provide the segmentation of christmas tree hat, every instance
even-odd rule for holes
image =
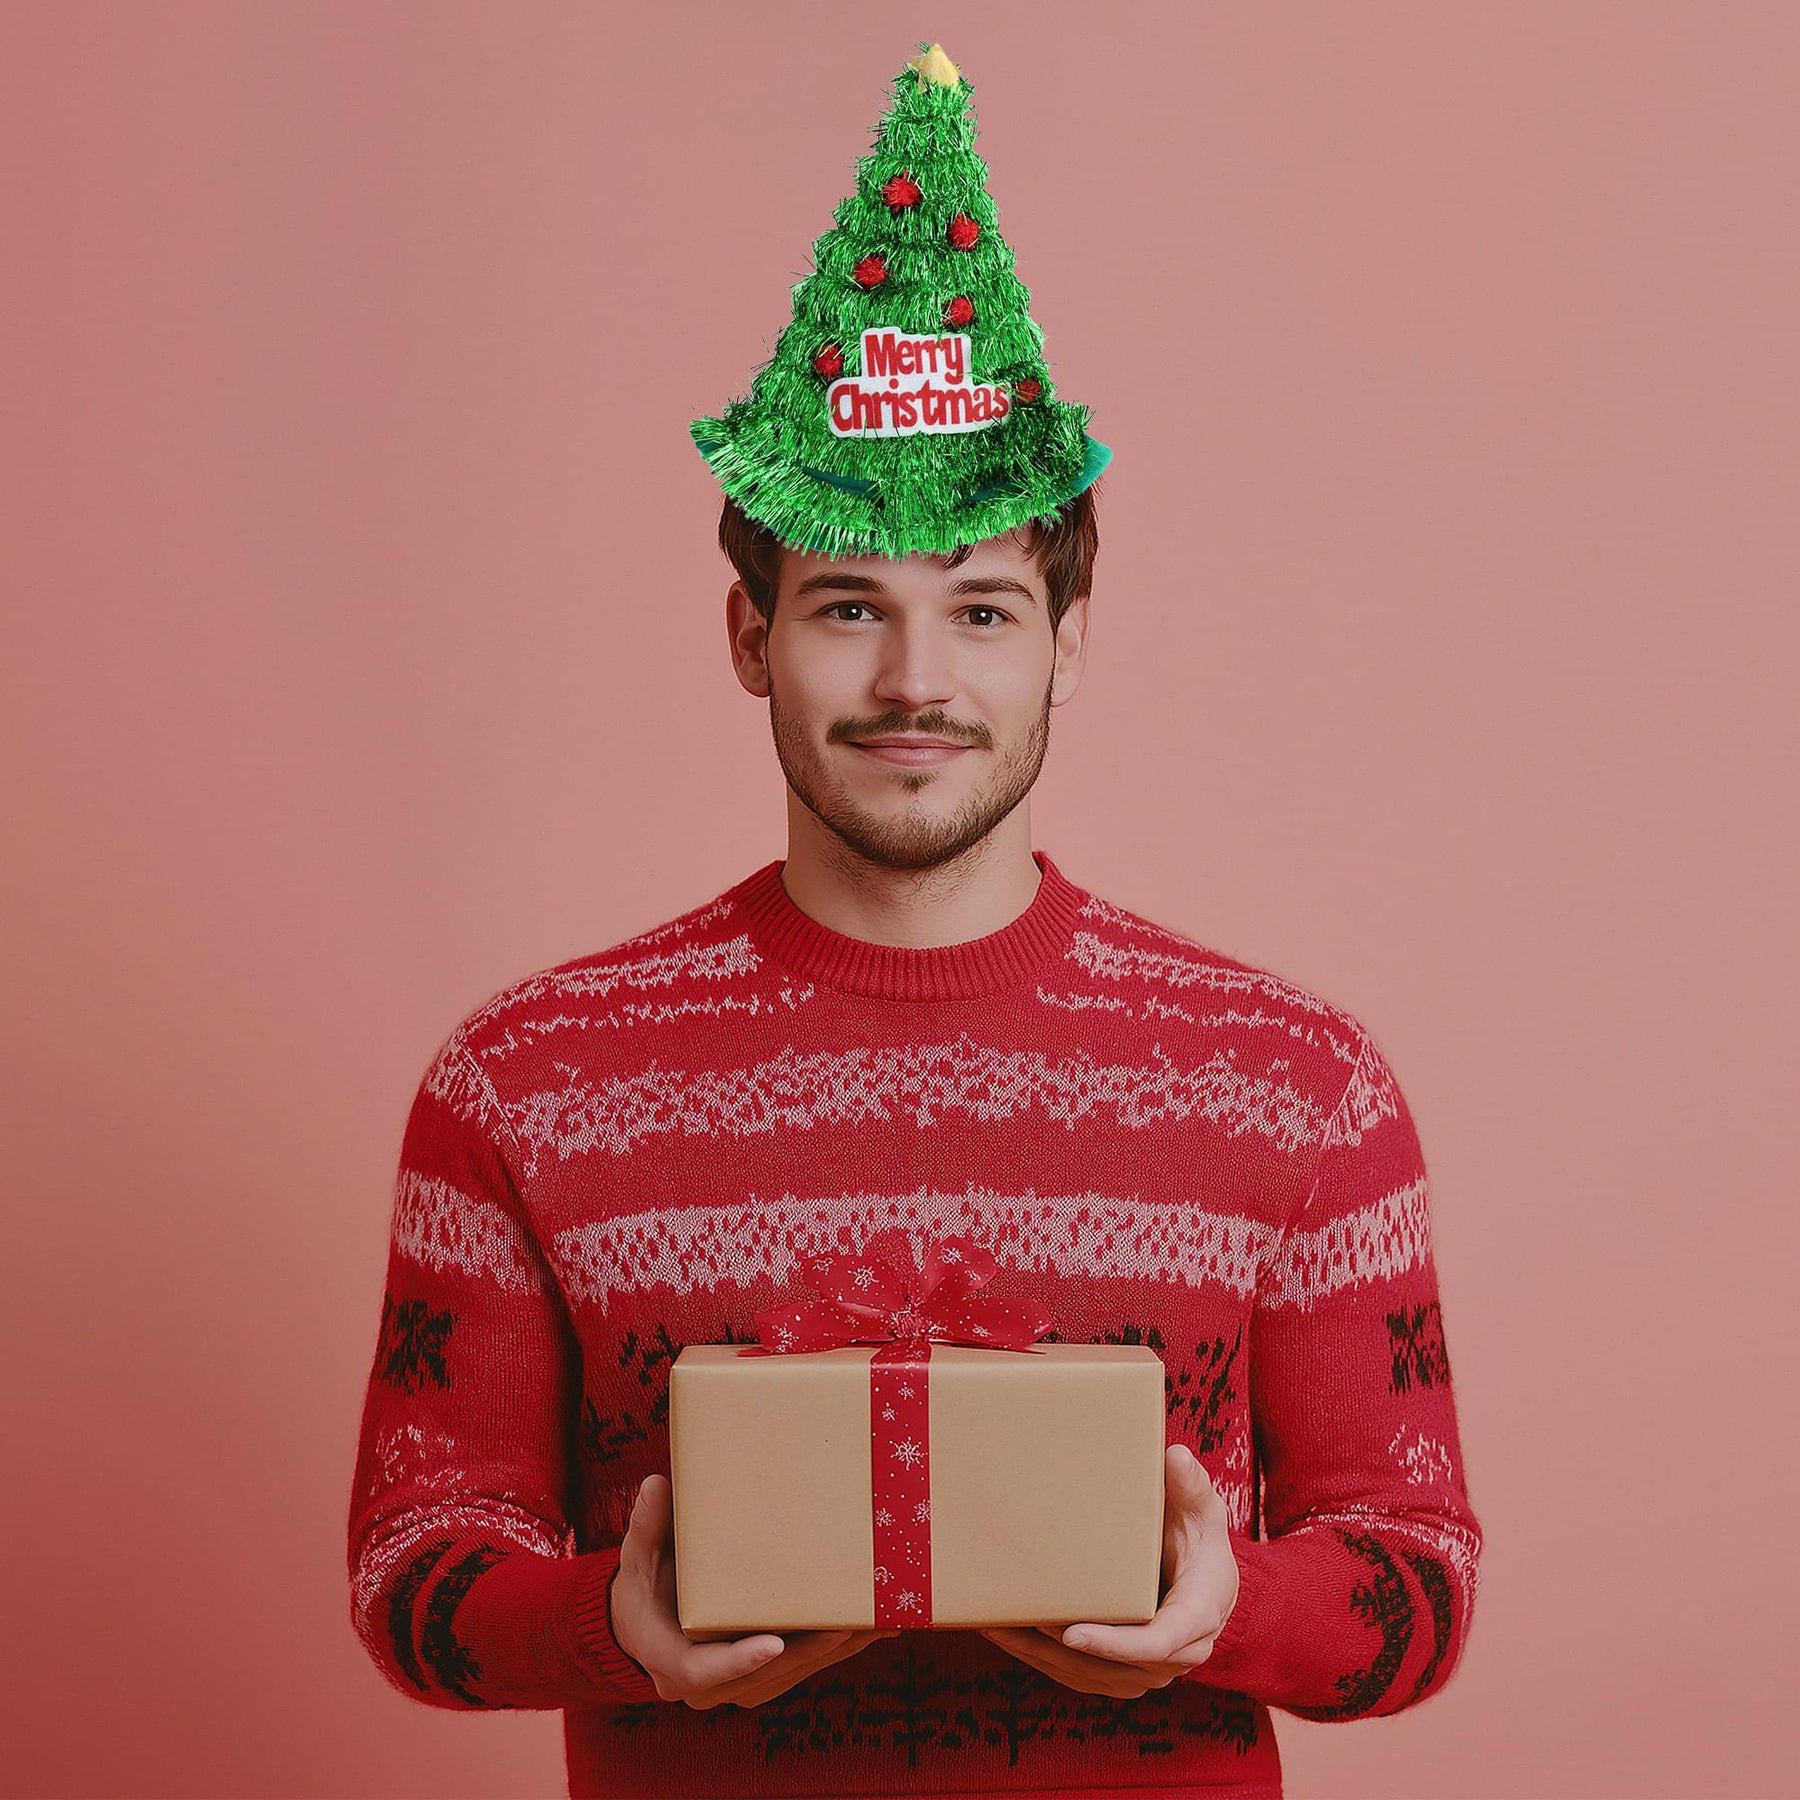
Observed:
[[[1056,514],[1059,506],[1094,482],[1112,453],[1087,435],[1088,408],[1057,399],[1011,250],[998,233],[970,108],[971,85],[934,43],[897,76],[871,152],[859,159],[856,186],[813,247],[813,272],[793,288],[793,314],[747,396],[689,427],[725,493],[787,545],[829,556],[942,553]]]

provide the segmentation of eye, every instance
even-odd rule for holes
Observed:
[[[998,623],[1009,620],[1009,615],[997,608],[989,605],[976,604],[965,610],[971,613],[980,613],[991,614]]]
[[[821,610],[821,616],[828,617],[838,613],[845,607],[856,608],[867,611],[866,603],[851,601],[843,601],[829,605]]]

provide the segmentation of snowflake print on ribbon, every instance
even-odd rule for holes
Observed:
[[[927,1345],[884,1359],[880,1352],[870,1363],[872,1512],[876,1564],[890,1575],[878,1581],[874,1592],[877,1627],[930,1624],[930,1487],[927,1382],[919,1378],[931,1351]]]

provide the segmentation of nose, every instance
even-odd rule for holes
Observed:
[[[874,688],[877,697],[909,712],[917,713],[928,707],[946,705],[956,696],[957,684],[948,647],[943,643],[943,634],[930,619],[903,621],[884,636],[884,649]]]

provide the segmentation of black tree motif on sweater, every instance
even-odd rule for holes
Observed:
[[[1017,1764],[1021,1749],[1032,1741],[1054,1737],[1057,1725],[1054,1703],[1045,1679],[1037,1671],[1015,1660],[1003,1666],[996,1674],[986,1677],[973,1700],[958,1707],[957,1718],[962,1734],[945,1748],[957,1748],[966,1740],[1006,1749],[1009,1768]]]
[[[665,1324],[660,1323],[646,1336],[628,1329],[619,1343],[616,1366],[632,1375],[645,1398],[639,1407],[623,1407],[616,1413],[602,1413],[586,1393],[581,1398],[578,1437],[583,1455],[598,1463],[617,1462],[632,1444],[649,1442],[651,1431],[668,1426],[668,1370],[684,1346],[675,1343]],[[694,1341],[741,1344],[756,1341],[754,1332],[741,1332],[727,1323],[717,1335]]]
[[[442,1390],[451,1386],[445,1352],[457,1318],[452,1310],[434,1311],[427,1301],[416,1299],[399,1300],[390,1292],[384,1294],[379,1340],[379,1376],[382,1381],[409,1394],[419,1391],[427,1380]]]
[[[1449,1386],[1451,1376],[1442,1328],[1441,1309],[1436,1300],[1387,1313],[1392,1365],[1391,1392],[1397,1395],[1407,1394],[1415,1383],[1422,1387]]]
[[[889,1675],[870,1674],[862,1685],[862,1702],[857,1711],[859,1725],[893,1748],[905,1750],[909,1767],[917,1766],[920,1751],[941,1740],[950,1727],[949,1699],[953,1681],[918,1646],[903,1637],[896,1645],[895,1667]]]
[[[419,1640],[422,1656],[441,1685],[471,1707],[486,1706],[487,1702],[469,1685],[480,1677],[479,1665],[454,1633],[455,1613],[477,1578],[501,1559],[504,1553],[490,1544],[476,1547],[435,1583]]]
[[[1416,1680],[1409,1702],[1417,1701],[1429,1687],[1451,1644],[1453,1625],[1453,1604],[1450,1578],[1443,1564],[1437,1559],[1425,1554],[1402,1550],[1402,1557],[1418,1579],[1431,1610],[1434,1634],[1432,1654]]]
[[[1219,1449],[1226,1439],[1225,1421],[1230,1418],[1239,1394],[1230,1380],[1242,1343],[1243,1327],[1240,1323],[1230,1342],[1220,1335],[1194,1346],[1197,1368],[1182,1367],[1176,1374],[1168,1394],[1171,1414],[1185,1412],[1196,1450],[1205,1453]]]
[[[405,1565],[390,1592],[387,1607],[388,1628],[397,1664],[408,1680],[422,1692],[428,1691],[428,1682],[416,1652],[414,1610],[424,1583],[433,1567],[450,1547],[451,1539],[445,1538],[420,1550]]]
[[[1414,1630],[1414,1608],[1403,1576],[1385,1547],[1376,1537],[1341,1526],[1333,1528],[1348,1548],[1368,1562],[1373,1570],[1373,1581],[1352,1586],[1351,1609],[1378,1629],[1382,1642],[1368,1667],[1342,1674],[1333,1683],[1344,1699],[1334,1706],[1288,1708],[1298,1716],[1313,1720],[1344,1720],[1371,1712],[1387,1694],[1405,1658]]]
[[[1215,1452],[1225,1441],[1225,1422],[1239,1396],[1230,1378],[1242,1344],[1243,1328],[1240,1324],[1230,1341],[1219,1335],[1194,1346],[1193,1362],[1165,1367],[1165,1401],[1171,1420],[1184,1419],[1198,1453]],[[1166,1341],[1159,1327],[1127,1323],[1115,1331],[1103,1332],[1097,1342],[1142,1345],[1153,1349],[1170,1366]]]
[[[880,1674],[828,1669],[753,1710],[753,1726],[763,1761],[866,1748],[906,1751],[909,1766],[918,1767],[923,1753],[991,1749],[1015,1768],[1025,1747],[1034,1743],[1103,1741],[1129,1744],[1141,1759],[1172,1755],[1181,1739],[1199,1736],[1246,1755],[1259,1742],[1254,1703],[1243,1694],[1180,1680],[1131,1700],[1077,1693],[1012,1657],[993,1671],[948,1676],[938,1667],[922,1632],[895,1640],[893,1666]],[[612,1710],[615,1730],[655,1730],[670,1723],[671,1708],[654,1703],[628,1703]],[[679,1720],[681,1731],[735,1732],[742,1724],[728,1709],[705,1709]]]

